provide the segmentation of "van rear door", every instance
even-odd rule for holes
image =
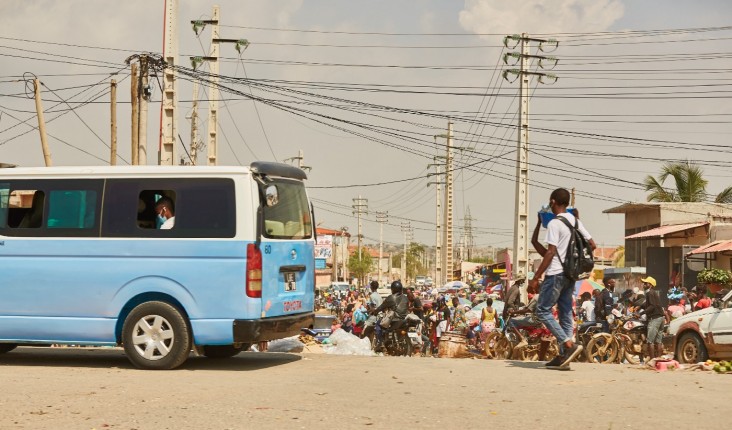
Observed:
[[[281,316],[313,311],[315,282],[314,235],[310,206],[303,181],[297,179],[285,178],[260,177],[260,216],[261,242],[259,248],[262,260],[262,318]]]

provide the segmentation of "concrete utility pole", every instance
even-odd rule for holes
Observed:
[[[362,229],[361,214],[368,214],[367,203],[368,205],[368,200],[363,198],[359,194],[358,198],[353,198],[353,214],[357,215],[358,223],[358,236],[357,240],[358,252],[358,256],[359,264],[361,261],[361,253],[362,233]]]
[[[160,117],[160,131],[158,160],[160,165],[174,165],[176,161],[177,113],[177,80],[175,76],[174,66],[178,65],[178,0],[165,0],[164,40],[163,45],[163,58],[168,66],[163,69],[163,90]]]
[[[448,124],[446,145],[445,192],[444,224],[445,228],[443,234],[443,244],[444,248],[443,255],[445,278],[446,282],[452,281],[453,275],[453,159],[452,155],[453,137],[453,124],[450,120]]]
[[[38,126],[44,159],[45,165],[47,167],[52,167],[52,162],[50,150],[48,146],[45,126],[45,122],[40,89],[41,84],[39,79],[35,78],[34,81],[34,87],[35,105],[37,113]]]
[[[110,119],[111,125],[110,148],[111,153],[110,158],[110,165],[116,165],[117,151],[117,122],[116,101],[116,97],[117,85],[116,80],[112,79],[110,85]]]
[[[147,148],[147,129],[148,103],[151,93],[151,89],[149,85],[149,58],[146,54],[139,57],[140,68],[139,85],[138,95],[139,99],[139,124],[138,151],[138,161],[140,165],[147,165],[147,160],[146,156]]]
[[[471,215],[469,206],[467,206],[465,216],[463,220],[464,224],[465,249],[465,253],[463,259],[466,261],[470,261],[472,257],[472,253],[474,244],[474,239],[473,234],[472,223],[475,219]]]
[[[218,165],[217,150],[218,99],[219,93],[217,86],[218,85],[219,65],[219,43],[217,40],[219,37],[219,5],[214,5],[212,11],[212,18],[209,22],[212,24],[211,37],[211,49],[209,62],[211,74],[212,84],[209,93],[208,141],[207,139],[208,165]]]
[[[299,169],[310,171],[312,167],[304,165],[304,154],[303,150],[300,149],[298,152],[298,156],[293,157],[282,160],[286,162],[293,161],[297,161],[297,165]]]
[[[348,282],[347,266],[348,246],[346,239],[346,234],[348,230],[348,226],[342,226],[340,230],[341,230],[341,245],[342,249],[341,252],[342,272],[343,282]]]
[[[139,165],[138,150],[139,124],[139,100],[138,91],[139,87],[138,76],[138,63],[132,63],[131,66],[131,140],[131,165]]]
[[[382,270],[383,248],[383,224],[387,222],[388,218],[388,212],[382,211],[376,211],[376,218],[380,225],[379,248],[378,276],[377,278],[378,282],[382,283]]]
[[[190,119],[191,123],[190,151],[191,165],[196,165],[197,163],[198,150],[199,146],[198,137],[198,96],[199,84],[197,80],[193,80],[193,95]]]
[[[407,280],[407,260],[408,242],[413,238],[410,222],[402,222],[401,229],[404,234],[404,250],[402,259],[401,270],[401,280],[404,284]]]
[[[428,167],[435,167],[435,176],[438,181],[430,181],[427,186],[435,184],[436,188],[436,211],[435,226],[436,230],[435,243],[435,266],[434,281],[437,285],[441,286],[445,284],[444,277],[444,272],[442,266],[442,220],[442,187],[443,182],[442,180],[440,168],[444,165],[437,161],[445,157],[436,156],[434,159],[435,163],[428,165]],[[434,136],[435,142],[435,147],[437,147],[437,136]]]
[[[547,44],[556,48],[557,42],[553,40],[534,39],[530,38],[525,33],[520,36],[507,36],[504,40],[504,45],[508,48],[508,40],[517,41],[520,45],[520,54],[510,53],[504,55],[504,62],[508,63],[508,57],[517,58],[520,64],[520,70],[505,70],[503,76],[507,80],[507,73],[517,74],[520,85],[520,94],[517,151],[514,232],[512,269],[515,274],[527,276],[529,272],[529,235],[528,231],[529,175],[529,82],[531,75],[539,76],[539,82],[543,82],[543,77],[552,77],[556,82],[556,77],[543,73],[529,72],[529,58],[539,59],[539,66],[543,68],[543,61],[552,61],[556,66],[557,58],[529,55],[529,41],[539,42],[539,49],[543,51],[543,46]]]

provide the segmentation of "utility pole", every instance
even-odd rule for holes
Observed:
[[[160,114],[160,129],[158,159],[158,165],[174,165],[176,161],[177,115],[177,80],[175,74],[175,67],[178,63],[178,0],[165,0],[164,40],[163,45],[163,58],[167,65],[163,70],[163,90]]]
[[[34,87],[35,105],[37,113],[38,128],[42,147],[42,152],[44,157],[45,167],[52,167],[52,162],[50,150],[48,146],[45,126],[45,122],[40,89],[41,84],[39,79],[35,78],[34,81]]]
[[[359,194],[358,198],[353,198],[353,214],[357,215],[358,223],[358,236],[357,240],[358,252],[358,256],[359,264],[361,261],[362,225],[361,217],[362,213],[364,215],[368,214],[367,203],[368,205],[368,200],[363,198]]]
[[[211,73],[212,85],[209,92],[208,142],[207,143],[208,159],[208,165],[218,165],[217,152],[218,96],[219,92],[217,87],[218,83],[219,67],[219,43],[217,40],[219,37],[219,5],[214,5],[212,11],[212,18],[209,22],[212,24],[211,37],[211,48],[209,64]]]
[[[472,257],[472,253],[474,244],[474,239],[473,235],[472,222],[474,219],[471,215],[469,206],[467,206],[465,216],[463,220],[464,222],[465,250],[465,257],[462,258],[466,261],[470,261]]]
[[[453,275],[453,158],[452,156],[453,124],[450,119],[448,126],[446,143],[445,192],[444,224],[445,228],[443,234],[443,244],[444,248],[443,255],[444,267],[446,282],[452,281]]]
[[[411,227],[410,222],[402,222],[401,229],[404,234],[404,250],[402,259],[401,270],[401,282],[404,283],[407,281],[407,256],[408,244],[412,237],[412,231]]]
[[[303,150],[300,149],[298,152],[298,156],[293,157],[283,160],[284,162],[297,161],[297,165],[300,169],[309,171],[312,169],[310,166],[306,166],[304,163],[304,154]]]
[[[199,83],[197,80],[193,80],[193,95],[190,119],[191,123],[190,152],[190,162],[193,166],[197,164],[197,160],[199,144],[198,139],[198,97]]]
[[[444,164],[436,162],[443,157],[437,156],[434,159],[435,163],[428,165],[428,167],[435,167],[435,172],[434,174],[437,179],[437,181],[428,182],[428,186],[434,184],[436,187],[436,210],[435,227],[436,231],[435,242],[435,276],[434,281],[437,285],[441,286],[445,284],[444,275],[442,268],[442,224],[441,220],[442,212],[442,186],[445,182],[442,181],[440,167]],[[435,148],[437,144],[436,140],[438,136],[434,136],[435,142]]]
[[[117,122],[116,101],[116,97],[117,85],[116,80],[112,79],[110,86],[110,117],[111,125],[110,148],[111,153],[110,158],[110,165],[112,166],[116,165],[117,151]]]
[[[506,80],[508,73],[517,74],[520,85],[520,95],[518,129],[516,173],[515,207],[513,253],[512,269],[515,274],[527,276],[529,271],[529,235],[528,231],[529,175],[529,82],[531,75],[539,76],[539,82],[543,83],[543,77],[552,77],[556,82],[556,76],[528,71],[529,59],[534,58],[539,60],[539,66],[543,68],[543,61],[552,61],[556,66],[557,60],[553,57],[535,56],[529,54],[529,42],[539,42],[539,49],[543,51],[544,44],[553,45],[555,49],[558,43],[552,40],[532,39],[525,32],[520,36],[516,35],[504,37],[504,45],[509,49],[513,49],[520,43],[520,53],[508,53],[504,55],[504,62],[508,65],[508,58],[516,58],[520,64],[520,70],[510,69],[504,71],[503,75]],[[507,46],[509,39],[518,43],[512,47]]]
[[[342,249],[341,251],[342,273],[343,281],[348,283],[347,267],[348,245],[346,241],[347,234],[348,228],[347,226],[342,226],[340,230],[341,230],[341,245]]]
[[[139,122],[139,115],[138,76],[138,63],[132,63],[131,66],[131,165],[139,165],[138,150]]]
[[[146,156],[147,148],[147,127],[148,103],[151,93],[151,89],[149,85],[149,57],[146,55],[139,56],[140,70],[138,95],[139,99],[139,124],[138,151],[138,161],[140,165],[147,165],[147,160]]]
[[[380,225],[379,248],[378,276],[377,278],[378,282],[381,282],[382,274],[383,245],[383,225],[387,222],[388,218],[388,212],[382,211],[376,211],[376,217],[377,221]]]

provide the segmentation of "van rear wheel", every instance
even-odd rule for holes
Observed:
[[[188,357],[191,347],[191,336],[188,322],[181,312],[169,303],[154,301],[141,304],[132,310],[125,320],[122,332],[123,347],[128,358],[136,367],[143,369],[155,369],[166,370],[173,369],[181,365]]]

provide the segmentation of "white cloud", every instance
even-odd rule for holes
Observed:
[[[459,13],[459,22],[464,29],[475,33],[512,34],[526,32],[530,34],[541,33],[592,32],[604,31],[624,15],[624,6],[621,0],[526,0],[509,2],[502,0],[466,0],[464,9]]]

